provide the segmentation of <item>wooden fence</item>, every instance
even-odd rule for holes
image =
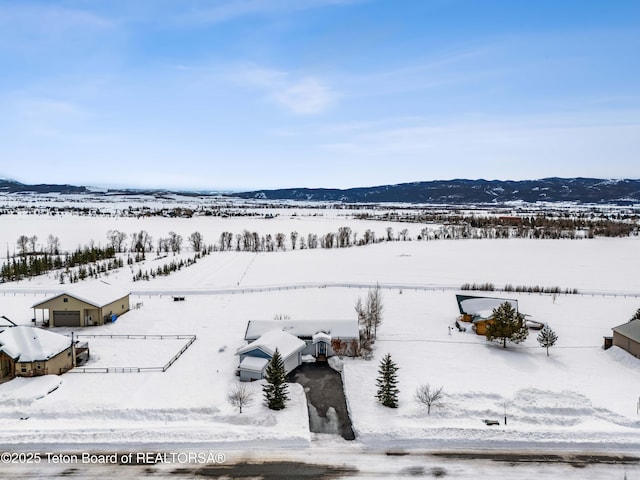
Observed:
[[[196,340],[196,335],[138,335],[134,334],[128,335],[89,335],[81,334],[76,337],[97,338],[128,339],[136,340],[157,339],[163,340],[166,339],[184,339],[188,340],[178,353],[177,353],[166,363],[162,366],[148,367],[76,367],[69,371],[69,373],[133,373],[156,372],[166,372]]]

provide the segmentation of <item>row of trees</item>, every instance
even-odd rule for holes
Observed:
[[[38,243],[38,236],[34,235],[30,236],[24,235],[19,236],[16,242],[17,249],[20,256],[25,257],[28,255],[32,255],[46,253],[50,255],[56,255],[60,253],[60,241],[58,237],[50,234],[47,239],[46,248]],[[9,258],[9,254],[7,251],[7,258]]]
[[[567,288],[563,289],[557,286],[551,287],[546,287],[537,285],[533,286],[507,284],[501,289],[497,288],[493,283],[489,282],[483,283],[466,283],[460,286],[460,290],[495,291],[515,292],[524,293],[539,293],[562,294],[577,294],[580,292],[575,288]]]
[[[638,233],[637,216],[633,215],[624,216],[587,213],[558,214],[548,213],[532,216],[516,216],[493,214],[483,216],[473,215],[462,215],[454,213],[433,213],[427,212],[399,214],[395,212],[381,214],[375,213],[358,213],[355,218],[383,221],[418,223],[441,224],[441,228],[423,228],[418,240],[473,238],[512,238],[557,239],[592,238],[596,236],[617,237]]]
[[[337,232],[329,232],[323,235],[319,235],[315,233],[310,233],[306,236],[302,236],[296,231],[290,232],[289,236],[281,232],[274,234],[261,235],[257,232],[246,230],[238,234],[226,231],[221,233],[216,246],[216,250],[227,251],[270,252],[287,250],[287,244],[294,250],[323,248],[327,249],[336,248],[345,248],[353,246],[362,246],[385,241],[395,240],[394,238],[378,237],[374,231],[367,229],[361,237],[349,227],[339,227]],[[411,240],[408,230],[404,229],[398,239],[406,241]]]
[[[148,281],[159,276],[167,276],[174,272],[181,270],[184,267],[188,267],[198,262],[196,261],[209,252],[205,249],[200,253],[196,253],[192,258],[173,260],[171,262],[160,265],[155,269],[146,269],[143,271],[140,267],[137,272],[133,277],[133,281]]]
[[[110,247],[104,248],[93,246],[85,246],[70,253],[60,254],[52,254],[47,251],[41,252],[31,252],[27,255],[11,256],[0,268],[0,281],[16,281],[46,273],[50,271],[65,268],[69,274],[69,269],[76,267],[99,263],[91,272],[86,268],[81,272],[74,272],[79,277],[93,275],[94,271],[103,272],[123,266],[123,260],[116,260],[114,250]]]
[[[129,250],[132,252],[141,253],[150,252],[154,250],[154,244],[152,236],[146,230],[142,230],[133,233],[129,236],[124,232],[117,230],[109,230],[107,233],[108,244],[118,253],[126,251],[127,247],[126,239],[130,238]],[[171,231],[167,237],[158,238],[156,251],[159,253],[166,252],[181,253],[184,238],[175,232]],[[193,251],[197,253],[202,251],[205,247],[203,235],[199,232],[195,230],[187,239]]]

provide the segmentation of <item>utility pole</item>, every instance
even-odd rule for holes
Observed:
[[[504,404],[504,424],[506,427],[507,423],[507,416],[506,405],[506,401]]]

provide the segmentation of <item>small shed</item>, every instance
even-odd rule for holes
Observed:
[[[302,352],[306,345],[304,341],[289,333],[278,329],[274,329],[265,333],[258,338],[247,345],[239,349],[236,353],[240,358],[239,368],[240,380],[245,381],[258,380],[263,378],[266,368],[277,349],[283,360],[286,374],[291,371],[302,363]]]
[[[640,358],[640,318],[615,327],[613,329],[613,345],[619,347],[628,352],[636,357]]]
[[[74,365],[73,348],[69,337],[31,326],[17,326],[3,330],[0,334],[0,380],[17,376],[28,377],[52,374],[61,374],[71,369]]]
[[[130,309],[130,293],[101,281],[95,281],[84,284],[46,298],[33,305],[35,319],[36,317],[35,310],[41,310],[43,323],[52,327],[81,327],[99,325],[113,321]]]

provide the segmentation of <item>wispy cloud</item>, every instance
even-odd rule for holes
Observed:
[[[274,92],[272,96],[277,102],[294,113],[305,115],[321,113],[329,108],[334,102],[336,97],[329,87],[323,84],[318,80],[311,77],[303,78],[289,86],[279,91]]]
[[[217,2],[212,6],[209,5],[195,8],[187,13],[180,15],[178,20],[191,23],[205,23],[209,24],[230,21],[242,17],[251,15],[276,14],[333,6],[360,3],[367,0],[250,0],[226,0]]]
[[[313,75],[307,75],[260,67],[250,66],[232,70],[228,75],[231,80],[242,85],[256,88],[262,92],[265,98],[291,113],[302,115],[311,115],[323,113],[332,107],[337,101],[339,96],[327,82]]]
[[[4,33],[0,34],[0,38],[10,32],[19,32],[31,35],[37,34],[54,35],[79,29],[99,29],[113,26],[113,22],[105,17],[88,11],[47,4],[38,5],[15,3],[0,5],[0,28]]]

